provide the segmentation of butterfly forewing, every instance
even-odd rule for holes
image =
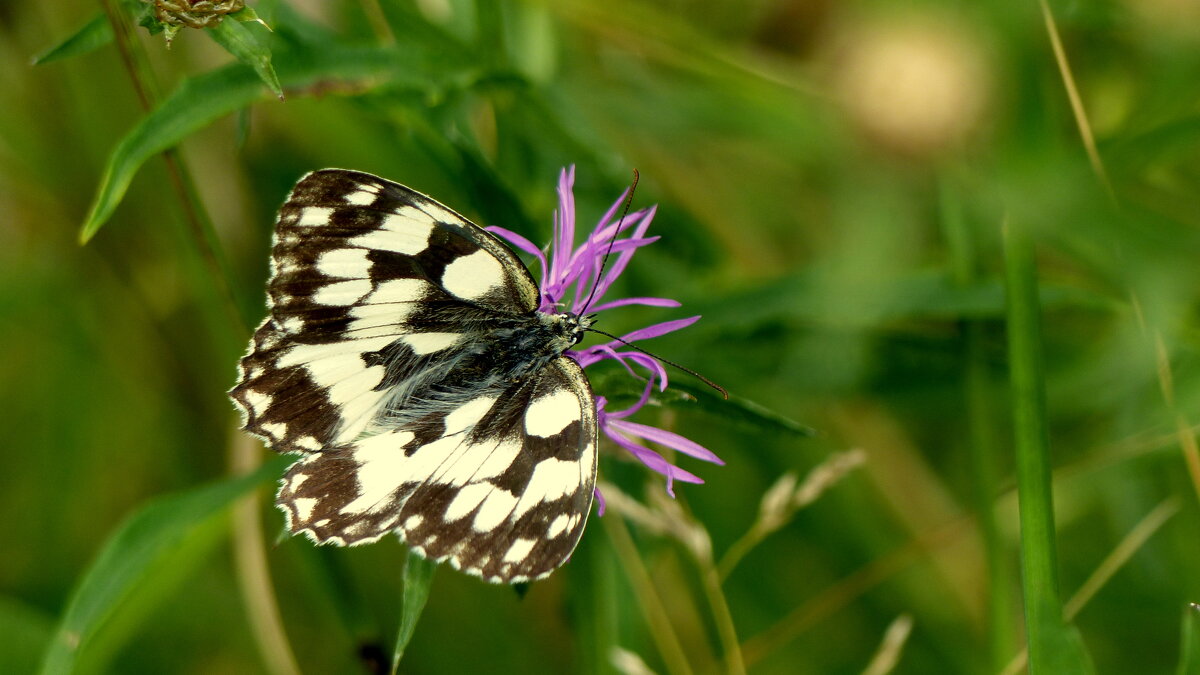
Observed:
[[[248,355],[241,361],[241,380],[231,393],[245,415],[245,429],[266,439],[277,451],[312,453],[289,470],[278,499],[293,531],[306,533],[316,541],[349,544],[369,542],[394,529],[417,551],[497,582],[542,577],[566,559],[582,532],[594,486],[596,430],[594,402],[585,377],[575,361],[560,356],[518,377],[497,375],[490,364],[513,361],[495,328],[518,329],[533,322],[539,293],[527,270],[503,243],[436,201],[387,180],[359,172],[324,169],[301,179],[280,211],[272,252],[272,275],[268,285],[269,316],[256,332]]]

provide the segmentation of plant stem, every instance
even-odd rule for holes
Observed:
[[[733,675],[745,675],[746,669],[733,617],[722,589],[721,577],[711,560],[701,561],[702,579],[708,601],[713,613],[713,619],[716,625],[725,657],[727,672]]]
[[[256,639],[269,673],[276,675],[299,675],[300,669],[286,636],[270,576],[265,553],[265,539],[261,522],[257,492],[253,491],[238,502],[234,508],[233,550],[238,578],[252,631]],[[262,464],[258,456],[258,440],[234,428],[230,442],[230,465],[235,475],[247,474]]]
[[[196,248],[209,272],[209,276],[216,287],[231,325],[247,332],[250,324],[240,313],[234,292],[232,271],[223,253],[214,226],[195,189],[195,184],[175,148],[162,152],[169,179]],[[147,113],[154,108],[157,95],[152,75],[144,66],[145,56],[135,51],[140,49],[140,44],[131,33],[123,16],[110,0],[102,0],[105,11],[113,28],[116,45],[143,110]]]
[[[267,563],[257,494],[250,494],[234,510],[232,537],[236,573],[252,633],[269,671],[276,675],[293,675],[300,672],[282,623]],[[163,152],[169,180],[180,206],[194,245],[201,257],[227,316],[227,335],[249,332],[249,324],[239,311],[235,295],[232,272],[224,256],[214,227],[195,188],[194,182],[175,148]],[[113,0],[101,0],[113,30],[116,45],[142,108],[147,112],[154,108],[157,96],[153,76],[145,66],[146,56],[137,50],[141,47]],[[230,441],[229,470],[235,475],[246,473],[261,464],[260,445],[235,431],[235,440]]]
[[[614,514],[601,519],[633,587],[653,638],[663,659],[667,671],[673,675],[690,675],[692,671],[665,608],[654,587],[651,577],[642,562],[632,538],[621,519]]]

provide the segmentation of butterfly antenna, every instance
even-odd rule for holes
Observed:
[[[698,372],[682,365],[659,356],[627,341],[621,338],[601,330],[589,327],[585,330],[592,332],[608,337],[634,350],[649,356],[661,362],[674,367],[697,378],[705,384],[719,392],[727,401],[729,398],[729,393],[722,387]]]
[[[609,257],[631,205],[635,190],[639,181],[639,173],[635,167],[633,171],[633,179],[627,194],[623,210],[607,249],[598,272],[593,283],[588,299],[582,306],[578,314],[582,315],[586,313],[592,302],[600,282]]]

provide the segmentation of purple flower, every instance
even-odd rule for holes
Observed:
[[[558,188],[560,207],[555,213],[554,237],[549,249],[549,256],[527,239],[504,228],[492,227],[488,229],[539,260],[541,268],[540,286],[542,293],[539,312],[597,313],[611,308],[634,304],[664,307],[679,307],[680,303],[672,299],[653,297],[632,297],[605,301],[603,297],[625,269],[636,251],[659,238],[645,236],[656,212],[655,207],[630,213],[621,221],[613,222],[625,199],[624,193],[601,218],[592,232],[579,247],[575,247],[576,222],[573,192],[574,171],[572,167],[561,172]],[[724,464],[715,454],[691,440],[666,430],[627,420],[646,404],[655,386],[661,391],[668,385],[668,377],[663,365],[649,355],[630,349],[616,339],[603,343],[565,353],[585,368],[606,359],[618,361],[633,377],[645,380],[645,388],[639,400],[631,407],[620,411],[607,411],[604,396],[596,396],[597,420],[602,433],[649,468],[665,476],[667,492],[674,497],[673,482],[703,483],[702,479],[668,462],[657,452],[634,439],[642,439],[706,461]],[[626,343],[656,337],[690,326],[701,317],[692,317],[650,325],[621,336]],[[599,278],[604,257],[610,248],[613,256]],[[604,500],[597,490],[600,514],[604,512]]]

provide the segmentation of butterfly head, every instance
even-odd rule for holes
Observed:
[[[566,349],[580,342],[596,318],[596,314],[584,315],[566,312],[552,315],[559,328],[560,334],[568,343]]]

